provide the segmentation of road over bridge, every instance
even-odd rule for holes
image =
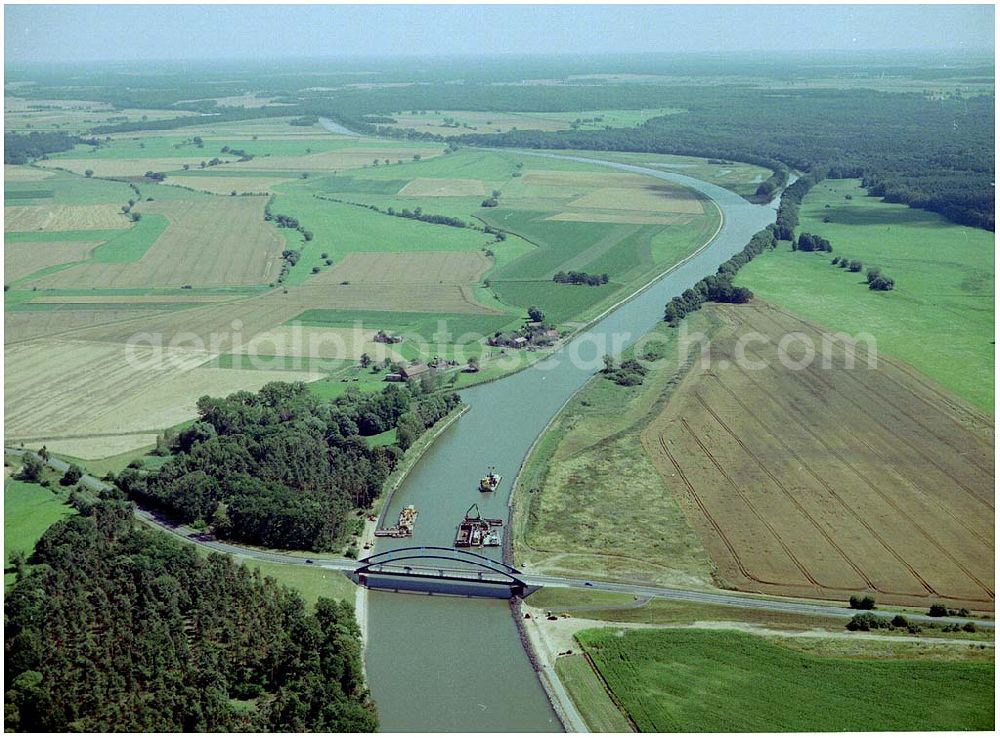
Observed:
[[[191,543],[238,558],[294,565],[315,566],[342,572],[357,582],[362,574],[386,579],[393,573],[405,586],[378,587],[405,591],[433,591],[429,584],[414,587],[405,582],[450,581],[447,577],[420,576],[430,568],[460,571],[446,573],[466,583],[498,586],[512,591],[507,594],[488,593],[484,596],[512,596],[517,583],[523,584],[525,594],[544,587],[579,588],[644,597],[651,597],[721,606],[805,615],[850,618],[859,611],[831,603],[767,597],[730,591],[671,588],[624,582],[611,582],[525,573],[467,550],[419,546],[429,556],[440,556],[443,560],[413,558],[404,563],[403,557],[412,555],[414,548],[394,549],[359,561],[343,557],[322,557],[311,558],[223,542],[184,526],[175,524],[151,511],[135,508],[137,517]],[[931,617],[925,614],[904,612],[910,621],[965,623],[970,618],[950,617]],[[89,488],[98,491],[109,487],[108,483],[86,474],[80,481]],[[58,471],[65,471],[69,465],[61,459],[50,457],[47,464]],[[991,619],[975,619],[977,626],[994,630],[996,622]],[[7,447],[4,452],[14,456],[33,452]],[[896,610],[880,607],[877,614],[886,617],[894,615]],[[443,593],[476,596],[477,592],[457,590]],[[476,564],[476,560],[487,561],[498,569]],[[404,571],[409,564],[411,572]]]

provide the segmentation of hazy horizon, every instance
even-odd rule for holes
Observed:
[[[287,60],[318,58],[396,58],[412,56],[506,56],[772,52],[961,52],[994,54],[994,9],[992,5],[788,6],[571,6],[463,5],[439,6],[270,6],[266,5],[170,6],[99,5],[67,6],[14,5],[5,7],[5,63],[27,63],[160,61]]]

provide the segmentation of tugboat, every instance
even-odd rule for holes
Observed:
[[[482,517],[477,504],[473,504],[466,512],[463,520],[459,526],[455,541],[455,547],[460,548],[483,547],[495,547],[501,545],[501,533],[497,529],[503,525],[502,518],[491,519]]]
[[[487,493],[494,492],[500,485],[502,477],[496,473],[494,467],[490,467],[488,470],[486,475],[480,480],[479,487],[480,492]]]

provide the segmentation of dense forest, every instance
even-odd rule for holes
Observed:
[[[934,100],[918,95],[866,91],[814,90],[782,93],[745,89],[714,90],[683,95],[686,114],[660,116],[637,128],[596,131],[561,131],[555,132],[513,131],[502,134],[462,136],[458,139],[471,144],[541,148],[658,152],[733,159],[769,166],[775,161],[803,171],[826,170],[828,176],[861,177],[871,195],[937,212],[958,223],[994,229],[994,97],[982,97]]]
[[[4,164],[24,164],[30,161],[44,157],[45,154],[71,150],[78,143],[82,142],[79,137],[61,132],[42,132],[34,131],[27,134],[4,132]]]
[[[369,732],[377,728],[375,710],[364,686],[358,630],[350,605],[322,598],[310,615],[298,594],[217,553],[200,556],[194,547],[134,521],[130,502],[107,500],[97,503],[88,515],[77,515],[52,525],[38,543],[28,571],[20,576],[5,598],[5,730],[23,732],[163,732],[188,731],[269,732]]]
[[[204,397],[198,401],[198,420],[164,444],[173,456],[154,473],[128,468],[116,480],[119,487],[141,504],[164,510],[181,521],[210,528],[216,535],[245,543],[278,548],[322,551],[336,549],[346,537],[351,510],[370,506],[406,448],[425,430],[460,404],[457,394],[430,394],[417,383],[387,386],[381,393],[365,394],[353,390],[332,401],[320,401],[301,383],[269,383],[257,393],[239,392],[224,399]],[[371,447],[364,438],[397,428],[397,445]]]
[[[454,60],[386,61],[383,69],[355,68],[348,62],[320,62],[269,69],[254,64],[214,66],[197,75],[179,70],[107,70],[84,75],[88,97],[122,108],[175,108],[179,117],[160,121],[139,121],[95,127],[90,133],[173,128],[205,122],[206,113],[215,122],[273,116],[293,117],[296,123],[326,115],[367,134],[445,141],[441,135],[396,129],[378,123],[406,111],[574,112],[605,109],[668,109],[675,111],[630,128],[556,131],[513,130],[506,133],[464,132],[446,140],[473,145],[683,154],[753,163],[773,169],[775,175],[761,184],[758,197],[765,198],[783,187],[788,169],[834,177],[860,177],[872,195],[940,213],[955,222],[994,229],[994,96],[922,92],[881,92],[857,86],[804,88],[793,86],[812,79],[835,77],[853,82],[887,76],[924,81],[931,87],[938,78],[980,84],[992,82],[992,65],[982,60],[914,57],[901,53],[865,58],[824,55],[776,55],[771,59],[657,55],[568,59],[510,58],[490,65],[456,65]],[[18,90],[26,98],[79,98],[80,70],[11,70],[11,79],[38,82]],[[214,97],[245,93],[250,89],[276,103],[255,109],[217,108]],[[629,83],[610,83],[607,74],[634,75]],[[547,84],[520,84],[534,78]],[[355,84],[366,78],[379,84]]]

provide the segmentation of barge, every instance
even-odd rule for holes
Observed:
[[[418,513],[416,509],[413,505],[408,505],[403,508],[400,513],[396,525],[388,528],[376,529],[374,533],[375,537],[390,537],[397,538],[408,537],[412,535]]]
[[[502,536],[498,528],[502,527],[504,521],[499,518],[482,518],[477,504],[473,504],[466,512],[463,520],[459,525],[455,541],[455,548],[499,547],[502,542]]]

